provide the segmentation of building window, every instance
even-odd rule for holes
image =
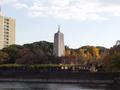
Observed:
[[[8,22],[9,20],[10,19],[6,18],[3,20]]]

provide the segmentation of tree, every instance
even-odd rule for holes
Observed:
[[[86,60],[86,55],[84,51],[84,49],[79,49],[77,53],[77,57],[78,61],[77,59],[78,63],[79,64],[83,64]]]
[[[19,45],[12,45],[8,47],[3,49],[2,51],[7,53],[9,56],[9,63],[15,63],[16,60],[19,56],[19,50],[23,47]]]
[[[93,58],[93,60],[98,60],[100,57],[99,53],[99,49],[93,46],[90,48],[90,52]]]
[[[21,64],[34,64],[34,62],[36,58],[34,54],[27,48],[24,48],[20,50],[19,53],[19,58],[15,60],[17,61],[14,63]]]
[[[9,55],[7,53],[0,51],[0,64],[7,63],[9,59]]]
[[[114,71],[120,71],[120,52],[116,53],[114,53],[114,54],[110,56],[110,66],[113,72]]]
[[[114,46],[111,48],[110,48],[109,52],[104,59],[104,69],[107,71],[120,71],[120,45],[116,45]]]

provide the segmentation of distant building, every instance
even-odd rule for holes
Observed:
[[[58,32],[56,34],[55,32],[54,39],[53,52],[54,55],[60,57],[65,55],[65,51],[64,42],[64,34],[60,32],[60,26],[58,26]]]
[[[1,8],[0,10],[0,49],[1,49],[10,45],[15,44],[15,20],[9,17],[4,16],[1,11]]]

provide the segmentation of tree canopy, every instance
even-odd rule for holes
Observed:
[[[18,45],[12,45],[8,47],[1,50],[2,54],[1,52],[1,58],[0,58],[2,63],[9,63],[14,64],[12,63],[21,64],[56,64],[60,63],[69,64],[84,64],[82,65],[92,64],[94,63],[95,64],[101,60],[99,59],[101,59],[103,52],[104,54],[107,49],[103,47],[88,46],[84,46],[80,48],[76,49],[72,49],[67,46],[65,46],[65,56],[61,57],[57,57],[53,55],[53,43],[48,42],[44,41],[39,41],[41,42],[35,42],[30,44]]]
[[[104,59],[104,66],[107,71],[114,71],[112,72],[116,71],[120,71],[120,45],[116,45],[112,47],[111,47],[108,53]]]

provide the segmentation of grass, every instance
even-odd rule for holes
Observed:
[[[50,67],[71,67],[76,66],[80,66],[82,65],[77,65],[63,64],[59,65],[61,64],[29,64],[31,65],[25,64],[0,64],[0,68],[16,68],[14,67],[18,68],[16,67],[22,67],[35,68],[42,68],[47,67],[45,68]]]

